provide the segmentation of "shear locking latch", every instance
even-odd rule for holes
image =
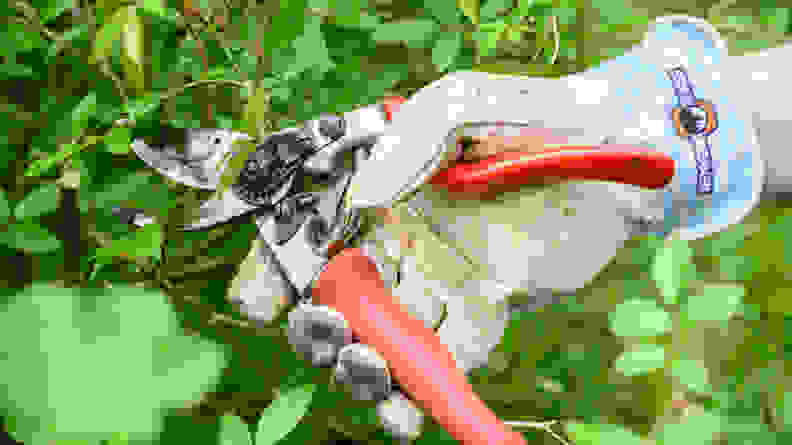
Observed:
[[[697,170],[697,193],[710,195],[713,191],[714,173],[712,161],[712,153],[709,136],[717,129],[717,116],[713,104],[709,101],[697,99],[694,93],[692,85],[684,68],[678,67],[667,71],[668,76],[672,82],[675,94],[679,105],[673,108],[672,115],[672,120],[677,135],[688,139],[694,152]]]

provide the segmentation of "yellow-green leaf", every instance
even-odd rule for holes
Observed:
[[[472,23],[478,25],[479,21],[479,15],[480,5],[479,0],[457,0],[458,7],[462,10],[465,15],[470,19]]]
[[[122,61],[124,68],[125,76],[127,83],[132,89],[138,93],[142,92],[145,88],[143,57],[144,53],[144,30],[142,21],[137,13],[136,8],[128,7],[124,9],[126,15],[124,19],[123,34],[123,52]]]
[[[260,445],[274,445],[295,428],[308,409],[316,388],[316,384],[306,384],[282,392],[262,413],[258,426],[258,431],[256,435],[256,443]]]
[[[94,42],[90,59],[91,63],[97,63],[102,61],[111,55],[114,43],[120,38],[124,30],[125,21],[128,15],[126,9],[128,8],[122,8],[113,14],[98,31]]]
[[[114,128],[105,136],[104,140],[110,152],[116,154],[127,154],[131,148],[131,140],[132,132],[130,128],[122,127]]]
[[[166,17],[165,9],[163,4],[163,0],[142,0],[142,9],[143,9],[151,13],[162,17]]]

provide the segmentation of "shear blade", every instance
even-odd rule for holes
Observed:
[[[259,207],[241,201],[232,191],[228,190],[221,194],[217,194],[203,204],[197,211],[197,220],[181,228],[186,231],[191,231],[204,229],[227,221],[233,218],[251,212]]]
[[[223,129],[188,129],[176,131],[182,135],[173,136],[169,134],[163,138],[170,139],[184,139],[175,143],[168,141],[160,145],[156,144],[150,145],[141,139],[134,140],[132,144],[133,151],[149,166],[174,181],[191,187],[208,190],[215,190],[219,184],[219,180],[225,166],[225,161],[232,150],[234,143],[240,140],[253,140],[248,135]]]

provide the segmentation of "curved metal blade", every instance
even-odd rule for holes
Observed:
[[[230,191],[226,191],[220,195],[217,194],[204,203],[197,211],[197,219],[191,223],[182,227],[182,230],[189,231],[200,230],[208,228],[227,221],[233,218],[250,212],[258,208],[241,200]]]
[[[133,140],[132,149],[146,164],[172,180],[185,185],[206,190],[215,190],[219,183],[220,177],[225,167],[227,156],[231,154],[235,142],[241,140],[253,140],[246,134],[224,129],[183,129],[184,143],[181,149],[176,145],[150,145],[141,139]]]

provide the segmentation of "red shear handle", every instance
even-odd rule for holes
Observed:
[[[555,177],[567,179],[596,180],[619,182],[649,188],[657,188],[665,186],[673,177],[675,169],[673,159],[664,153],[630,146],[606,146],[599,147],[565,147],[538,153],[532,152],[504,152],[474,163],[459,163],[452,167],[439,172],[430,179],[429,183],[443,186],[451,191],[470,192],[485,192],[493,185],[517,185],[529,183],[539,178]]]
[[[341,312],[362,342],[375,348],[388,362],[392,373],[407,392],[441,425],[460,443],[470,445],[526,445],[522,435],[511,430],[496,417],[478,397],[446,347],[431,329],[408,313],[386,288],[374,264],[357,248],[349,248],[342,251],[331,260],[314,285],[312,296],[319,304],[327,305]]]

